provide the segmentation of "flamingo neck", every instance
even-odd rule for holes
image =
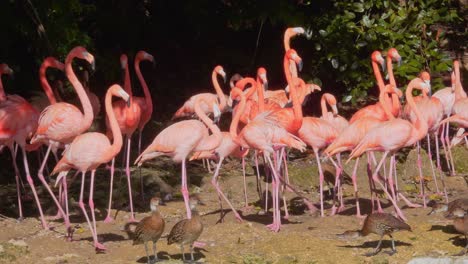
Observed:
[[[379,68],[377,63],[376,62],[372,60],[372,66],[375,78],[376,78],[377,82],[380,92],[380,93],[384,93],[385,85]]]
[[[133,95],[132,93],[131,82],[129,70],[128,63],[125,68],[124,79],[124,87],[123,87],[125,91],[129,94],[129,95],[131,99]]]
[[[106,94],[105,101],[105,107],[110,126],[112,135],[113,137],[113,142],[108,151],[109,156],[113,157],[117,155],[120,151],[122,147],[123,143],[122,134],[121,132],[112,107],[112,95],[116,95],[113,91],[111,87]]]
[[[212,150],[218,147],[221,142],[222,138],[222,134],[220,130],[217,125],[215,125],[213,121],[209,118],[201,108],[200,105],[202,100],[205,104],[209,105],[203,98],[199,98],[195,103],[194,109],[196,114],[202,121],[210,130],[213,133],[202,141],[197,148],[197,151],[205,151]]]
[[[461,80],[459,67],[459,63],[458,61],[454,61],[455,80],[455,94],[456,100],[458,100],[462,98],[466,98],[467,96],[466,92],[464,91],[462,86],[461,84]]]
[[[241,98],[241,100],[238,107],[238,110],[234,116],[231,122],[230,127],[230,134],[234,141],[238,140],[238,135],[237,131],[240,118],[240,116],[244,113],[246,106],[246,99],[245,95],[241,92],[240,96]]]
[[[259,76],[257,76],[256,86],[258,99],[258,109],[259,113],[263,113],[265,110],[264,90],[264,89],[263,85]]]
[[[294,117],[292,131],[296,131],[299,130],[302,125],[302,120],[303,116],[302,111],[302,107],[299,101],[299,100],[295,84],[293,83],[291,71],[290,73],[289,68],[289,61],[287,57],[285,55],[283,63],[285,75],[288,84],[290,89],[290,96],[293,106]]]
[[[214,71],[212,73],[212,82],[217,95],[219,99],[220,103],[219,107],[222,112],[225,108],[227,104],[226,98],[219,84],[217,77],[217,73],[218,72]]]
[[[3,74],[3,73],[0,69],[0,102],[2,102],[6,100],[6,95],[4,91],[3,83],[1,78]]]
[[[46,75],[46,71],[48,67],[51,67],[51,65],[49,61],[47,60],[45,60],[42,64],[39,71],[39,77],[41,85],[51,105],[57,103],[54,93],[47,79]]]
[[[328,93],[324,93],[321,98],[321,109],[322,117],[325,118],[327,116],[328,112],[327,108],[327,104],[331,106],[330,102],[329,101],[329,95]]]
[[[392,113],[388,100],[387,91],[384,91],[379,94],[379,101],[386,115],[388,120],[392,120],[396,118],[394,116]]]
[[[386,62],[387,70],[389,78],[389,83],[395,87],[397,87],[393,72],[393,68],[392,59],[390,55],[388,54],[386,58]]]
[[[66,75],[76,92],[83,107],[84,115],[82,124],[76,124],[81,126],[81,133],[89,129],[92,123],[94,116],[91,103],[88,96],[81,83],[78,79],[73,70],[72,65],[72,60],[76,57],[73,53],[72,55],[67,57],[65,64],[65,69]]]
[[[418,140],[425,136],[427,134],[428,128],[427,122],[423,119],[423,116],[422,116],[420,111],[416,105],[413,97],[412,92],[416,85],[416,82],[420,82],[421,81],[419,78],[415,78],[409,83],[407,88],[405,92],[405,95],[407,99],[407,102],[412,111],[414,111],[415,115],[416,115],[416,119],[413,125],[414,129],[413,132],[418,139]]]
[[[147,111],[146,114],[150,116],[152,115],[153,107],[153,105],[151,95],[147,84],[143,76],[142,75],[140,68],[140,65],[141,59],[137,57],[137,58],[134,63],[135,71],[136,73],[143,90],[145,96],[146,110]]]

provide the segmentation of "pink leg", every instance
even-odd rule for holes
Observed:
[[[189,203],[189,195],[187,183],[187,177],[186,170],[185,157],[182,161],[182,179],[181,190],[184,200],[186,208],[187,218],[187,219],[191,219],[191,211]]]
[[[339,198],[340,194],[341,180],[341,169],[338,164],[334,161],[332,157],[329,157],[330,161],[331,161],[335,168],[335,182],[333,194],[333,203],[331,215],[334,215],[344,209],[343,202],[338,208],[337,205],[338,201],[337,203],[338,198],[341,202],[343,200]],[[336,157],[339,158],[339,156]]]
[[[206,159],[207,166],[209,174],[210,173],[212,173],[211,165],[210,164],[210,160],[208,159]]]
[[[448,197],[446,189],[445,180],[445,175],[442,171],[440,161],[440,152],[438,136],[438,132],[437,130],[434,134],[435,141],[436,147],[437,166],[438,173],[441,180],[442,185],[445,199],[446,199],[446,203],[448,203]],[[442,128],[444,127],[443,125]],[[443,129],[442,130],[443,132]]]
[[[381,213],[383,212],[383,210],[381,206],[380,200],[377,193],[375,191],[374,193],[377,205],[377,211]],[[377,166],[377,163],[376,158],[374,154],[374,152],[370,152],[370,155],[375,166]],[[368,164],[368,170],[371,170],[370,171],[370,175],[372,175],[373,174],[371,169],[370,168],[370,164]],[[372,180],[373,189],[376,190],[375,182],[373,181]],[[380,178],[381,176],[378,170],[377,173],[377,174]]]
[[[43,163],[42,163],[38,173],[38,177],[42,183],[49,193],[51,197],[55,203],[59,211],[62,215],[64,217],[65,225],[68,231],[70,228],[69,216],[65,214],[65,213],[61,205],[55,196],[55,195],[49,186],[44,177],[43,174],[44,167],[46,163],[51,150],[51,146],[49,145],[44,158]],[[66,180],[66,178],[63,179]]]
[[[273,164],[268,154],[265,154],[264,156],[270,165],[273,176],[272,181],[272,186],[273,206],[273,222],[270,226],[269,224],[268,226],[272,231],[277,232],[280,230],[281,224],[281,220],[279,215],[279,211],[278,202],[279,204],[278,195],[278,184],[277,180],[279,179],[277,173]]]
[[[241,162],[242,166],[243,179],[244,189],[244,205],[247,209],[248,205],[247,188],[246,178],[245,167],[245,158],[243,157]]]
[[[257,151],[255,151],[254,154],[255,162],[257,177],[257,190],[259,197],[260,201],[262,198],[262,191],[260,177],[259,167]],[[243,156],[242,161],[245,165],[245,159]],[[245,171],[244,172],[245,174]]]
[[[13,168],[14,166],[16,185],[18,198],[19,218],[18,220],[21,221],[24,219],[23,214],[21,198],[20,184],[21,186],[20,179],[20,174],[16,161],[16,157],[13,145],[9,146],[9,147],[12,158]]]
[[[422,205],[412,203],[402,194],[397,191],[399,190],[394,189],[394,184],[392,174],[392,173],[390,170],[389,177],[389,184],[391,188],[392,196],[393,194],[393,199],[395,199],[395,201],[398,201],[400,197],[404,202],[405,202],[407,206],[414,208],[422,207],[420,206]],[[396,175],[396,166],[395,155],[393,155],[391,156],[390,165],[390,169],[393,170],[391,169],[395,170],[395,180],[397,180]]]
[[[95,210],[93,198],[94,188],[94,182],[95,170],[92,170],[91,173],[90,186],[89,197],[89,201],[88,201],[92,217],[93,224],[92,228],[94,229],[93,240],[94,238],[94,243],[95,249],[99,251],[106,250],[105,246],[98,241],[96,224],[95,215]]]
[[[130,161],[130,157],[131,141],[131,137],[129,136],[127,136],[127,144],[126,169],[127,183],[128,181],[129,198],[131,214],[130,217],[129,222],[136,222],[136,220],[134,216],[133,201],[132,197],[131,178],[131,174],[129,165]]]
[[[360,158],[358,157],[355,162],[352,175],[352,181],[354,189],[355,194],[356,206],[356,217],[361,218],[365,217],[362,214],[361,216],[360,208],[358,191],[357,182],[357,170]]]
[[[372,175],[373,175],[371,167],[371,157],[370,153],[367,153],[367,168],[366,166],[368,176],[370,192],[371,197],[372,211],[373,213],[375,210],[375,200],[374,196],[376,196],[375,190],[376,190],[375,184],[372,179]],[[377,200],[378,202],[378,198],[377,196]],[[380,210],[379,211],[380,213]],[[383,210],[382,211],[383,213]]]
[[[394,186],[393,177],[393,168],[394,168],[393,164],[395,159],[395,155],[391,155],[390,160],[389,171],[388,184],[390,187],[391,194],[394,200],[398,199],[395,197],[397,197]]]
[[[440,141],[442,142],[442,146],[444,151],[446,163],[449,170],[450,171],[451,171],[451,167],[449,159],[448,148],[448,146],[446,146],[445,137],[445,132],[448,128],[447,129],[447,124],[443,124],[441,127]],[[439,161],[438,167],[439,165],[439,167],[442,172],[442,169]]]
[[[451,172],[452,176],[455,175],[456,175],[456,173],[453,156],[452,154],[450,141],[449,136],[449,123],[446,123],[445,140],[446,144],[448,148],[448,151],[450,163],[452,171]]]
[[[219,186],[218,181],[218,177],[220,168],[224,159],[225,158],[220,158],[220,159],[217,165],[211,182],[212,184],[215,188],[218,194],[219,199],[221,197],[227,202],[234,214],[236,218],[239,222],[243,222],[243,220],[241,216],[239,215],[237,211],[232,204],[224,194]],[[221,199],[220,202],[221,204]]]
[[[387,151],[385,151],[381,160],[379,164],[375,170],[373,174],[373,180],[378,183],[385,193],[387,197],[392,203],[395,209],[397,214],[402,220],[407,221],[402,212],[399,208],[396,202],[392,197],[391,195],[385,187],[381,182],[378,176],[378,172],[389,152]]]
[[[280,150],[279,154],[277,173],[281,172],[281,168],[283,163],[284,165],[284,171],[285,175],[284,178],[284,182],[287,184],[282,184],[281,186],[281,190],[285,214],[284,218],[289,220],[289,214],[287,206],[287,201],[284,192],[285,187],[286,185],[286,189],[289,184],[289,180],[287,168],[287,162],[285,153],[285,149],[283,146]],[[278,189],[279,191],[279,187],[278,185]],[[280,183],[279,181],[278,184]]]
[[[425,189],[424,187],[424,178],[422,172],[422,164],[420,152],[420,143],[418,140],[417,145],[417,150],[418,156],[417,163],[420,179],[420,195],[422,196],[423,200],[423,205],[425,209],[426,207]]]
[[[31,177],[25,149],[22,146],[21,148],[23,156],[23,161],[25,169],[27,180],[33,192],[35,199],[40,215],[42,224],[44,229],[49,229],[49,227],[46,221],[45,220],[41,205],[35,187],[33,180]],[[55,198],[55,195],[52,195],[53,198]]]
[[[321,205],[320,206],[321,212],[321,216],[324,217],[324,212],[323,193],[323,185],[324,177],[323,173],[317,148],[313,148],[315,155],[318,167],[319,173],[319,183],[320,201]]]
[[[115,156],[112,160],[111,164],[110,173],[110,188],[109,201],[107,215],[104,221],[104,223],[110,223],[114,221],[114,220],[111,216],[112,195],[113,191],[113,181],[114,175],[115,169],[114,171],[115,161]]]
[[[86,211],[85,205],[83,201],[84,192],[85,178],[85,173],[87,173],[83,171],[82,174],[82,178],[80,191],[79,206],[82,210],[83,213],[85,217],[89,227],[92,234],[93,240],[95,236],[95,231],[92,224]],[[66,180],[66,178],[63,179]]]
[[[436,189],[436,193],[439,194],[440,194],[439,187],[438,188],[437,178],[435,172],[434,165],[432,160],[432,156],[430,140],[430,135],[428,132],[427,137],[428,151],[428,155],[432,172],[434,182]],[[437,142],[437,137],[435,139]]]

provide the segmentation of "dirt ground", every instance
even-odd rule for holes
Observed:
[[[220,217],[218,198],[210,180],[210,175],[200,162],[190,162],[187,173],[191,179],[191,193],[197,193],[205,204],[197,207],[202,215],[205,228],[199,240],[206,243],[205,248],[195,250],[196,261],[207,263],[405,263],[414,257],[421,256],[443,257],[458,253],[465,245],[464,237],[456,233],[450,222],[439,215],[427,215],[431,208],[407,208],[400,200],[400,205],[413,232],[399,232],[394,235],[398,252],[391,257],[383,252],[373,257],[362,256],[377,246],[378,236],[372,234],[364,238],[348,239],[339,239],[336,235],[348,230],[360,229],[362,221],[354,216],[355,210],[354,192],[349,177],[354,161],[346,165],[344,190],[346,209],[338,215],[328,217],[332,201],[329,190],[325,190],[327,217],[301,212],[301,208],[291,208],[293,215],[284,220],[280,233],[270,232],[264,225],[271,222],[271,213],[261,214],[256,191],[256,178],[249,159],[247,171],[248,200],[253,206],[251,211],[242,211],[244,222],[238,223],[224,202],[225,222],[217,223]],[[102,223],[106,213],[109,175],[105,169],[101,169],[96,180],[95,201],[97,205],[96,214],[98,219],[97,228],[100,241],[108,248],[105,254],[96,254],[92,242],[92,238],[85,220],[77,206],[79,180],[71,184],[70,204],[72,209],[72,223],[75,227],[74,242],[67,242],[64,238],[63,220],[50,221],[53,231],[42,230],[33,199],[25,202],[26,219],[21,222],[16,221],[17,214],[15,188],[13,184],[0,187],[0,214],[0,263],[147,263],[143,245],[133,246],[123,229],[129,214],[126,202],[128,198],[126,180],[118,171],[116,175],[114,208],[115,222],[108,224]],[[166,221],[166,235],[176,222],[185,216],[185,209],[179,192],[180,166],[163,157],[147,164],[142,170],[147,199],[158,191],[169,192],[174,189],[174,200],[159,208]],[[318,205],[319,201],[317,168],[314,156],[310,153],[293,153],[289,155],[290,161],[289,170],[292,183],[297,186],[301,193]],[[229,160],[222,166],[220,176],[220,186],[239,211],[244,207],[242,186],[243,182],[239,160]],[[415,153],[400,154],[397,170],[400,190],[411,200],[420,203],[421,199],[417,197],[418,190],[414,180],[417,173]],[[468,165],[466,159],[468,152],[463,145],[455,149],[457,175],[445,177],[450,200],[468,195],[467,181]],[[175,245],[168,246],[164,236],[157,244],[158,257],[167,263],[181,263],[181,250]],[[358,179],[361,207],[364,214],[370,212],[369,190],[364,162],[358,169]],[[138,168],[132,168],[134,197],[137,209],[136,219],[140,219],[149,214],[148,202],[143,203],[139,192]],[[427,158],[423,158],[424,174],[429,180],[427,193],[432,198],[442,198],[433,194],[435,188]],[[53,216],[56,212],[43,189],[39,189],[40,197],[44,197],[43,207],[47,215]],[[334,169],[326,163],[326,179],[333,179]],[[392,207],[386,199],[382,199],[385,212],[393,212]],[[390,237],[385,237],[383,244],[384,249],[390,247]],[[296,197],[294,193],[286,192],[287,200]]]

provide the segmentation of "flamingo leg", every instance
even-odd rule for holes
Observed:
[[[131,174],[129,165],[130,161],[130,157],[131,141],[131,137],[129,136],[127,136],[127,144],[126,163],[126,168],[125,170],[127,178],[128,188],[129,192],[129,196],[131,215],[129,221],[130,222],[136,222],[136,220],[134,216],[133,201],[132,197],[131,178]]]
[[[357,182],[357,170],[360,158],[358,157],[355,162],[355,164],[353,170],[352,176],[351,176],[354,189],[356,204],[356,217],[361,218],[365,217],[362,214],[361,216],[360,208],[358,191]]]
[[[217,192],[218,196],[220,200],[220,205],[221,203],[221,197],[227,202],[234,214],[236,218],[239,222],[242,222],[243,221],[241,216],[238,213],[232,204],[224,194],[219,186],[218,177],[220,168],[224,159],[224,158],[221,157],[217,165],[211,182],[212,184],[215,188]]]
[[[284,162],[284,171],[285,175],[284,178],[284,182],[287,184],[282,184],[281,187],[282,197],[284,206],[285,214],[284,218],[287,219],[289,218],[289,214],[287,206],[287,202],[284,191],[285,187],[285,186],[289,185],[289,179],[287,171],[287,162],[285,154],[285,148],[283,147],[280,149],[278,162],[277,164],[278,166],[277,171],[280,173],[283,162]]]
[[[446,124],[445,139],[446,144],[448,148],[448,151],[450,163],[452,171],[451,172],[451,173],[453,177],[456,173],[453,156],[452,154],[450,141],[449,136],[449,123],[447,122]]]
[[[10,152],[12,156],[12,161],[15,173],[16,186],[18,199],[19,219],[17,220],[21,221],[24,219],[23,214],[21,198],[21,194],[20,185],[21,185],[20,180],[20,173],[16,162],[16,158],[15,151],[13,145],[11,145],[10,147],[9,145]]]
[[[38,173],[38,177],[42,183],[43,185],[47,190],[55,203],[59,211],[62,215],[64,218],[65,224],[68,231],[70,228],[69,216],[65,214],[65,213],[61,205],[55,196],[55,195],[49,186],[44,177],[43,174],[44,167],[46,163],[51,151],[51,145],[49,145],[46,152],[45,156]]]
[[[85,180],[85,171],[83,171],[82,174],[82,178],[80,191],[79,206],[81,208],[86,219],[93,237],[94,239],[94,232],[93,225],[92,225],[87,212],[86,211],[85,205],[83,201],[84,190]],[[67,178],[63,178],[64,181]]]
[[[257,190],[259,197],[260,201],[262,198],[262,190],[260,178],[260,174],[259,167],[257,151],[255,151],[254,154],[256,170],[257,178]],[[243,156],[243,161],[245,164],[245,159]],[[266,207],[265,208],[266,210]]]
[[[114,174],[115,156],[112,160],[111,164],[110,179],[110,184],[109,199],[107,215],[104,221],[104,223],[109,223],[113,222],[114,219],[111,216],[112,195],[113,191],[113,182]]]
[[[245,207],[248,207],[248,203],[247,190],[246,176],[245,167],[246,166],[245,162],[245,158],[243,156],[241,161],[242,167],[243,178],[244,196],[244,201]]]
[[[445,199],[446,199],[446,203],[448,203],[448,197],[446,189],[445,180],[445,175],[442,171],[440,161],[440,152],[438,136],[437,134],[438,132],[437,130],[434,134],[436,147],[437,164],[437,168],[439,176],[441,180],[442,185]],[[442,127],[442,132],[443,130],[443,125]]]
[[[279,211],[278,204],[278,182],[279,178],[276,171],[272,161],[268,154],[265,154],[264,156],[270,165],[273,176],[272,181],[272,186],[273,206],[273,223],[267,227],[273,231],[277,233],[280,229],[281,225],[281,220],[279,216],[277,215],[277,211]]]
[[[191,211],[189,203],[189,195],[187,183],[186,164],[185,157],[182,161],[182,177],[181,190],[184,200],[185,205],[186,207],[187,219],[191,219]]]
[[[334,161],[332,157],[329,157],[330,160],[335,168],[335,183],[333,193],[333,204],[332,211],[331,215],[335,215],[337,213],[341,212],[344,208],[341,189],[342,188],[341,179],[341,175],[342,171],[341,167],[340,154],[336,154],[337,160],[337,162]],[[337,200],[339,200],[340,205],[338,208],[337,205]]]
[[[437,178],[435,172],[434,166],[432,158],[431,146],[430,141],[430,135],[428,132],[427,136],[428,154],[427,152],[429,159],[431,168],[434,182],[436,189],[436,193],[439,194],[440,194],[439,187],[438,188]],[[436,139],[437,141],[437,138]]]
[[[22,152],[23,156],[23,161],[26,174],[26,179],[32,190],[40,215],[42,224],[44,229],[49,229],[49,227],[45,219],[40,202],[36,190],[33,180],[30,174],[29,168],[26,151],[25,151],[24,147],[21,147]],[[55,198],[55,194],[54,196],[52,192],[52,197]],[[46,184],[48,188],[48,185]]]
[[[448,148],[447,144],[446,146],[445,136],[445,132],[447,129],[446,123],[441,126],[440,141],[442,142],[443,152],[444,150],[444,155],[448,169],[451,171],[451,167],[449,159]],[[439,162],[438,166],[440,166],[440,170],[442,170],[442,169]]]
[[[323,185],[324,177],[323,173],[319,156],[317,148],[313,148],[315,155],[319,172],[319,184],[320,202],[321,216],[324,217],[324,211],[323,194]]]
[[[382,189],[386,195],[387,197],[392,203],[395,209],[397,214],[402,220],[407,221],[402,212],[398,206],[395,200],[388,191],[385,187],[380,180],[378,176],[378,171],[379,171],[387,156],[389,152],[390,151],[385,151],[380,162],[379,163],[373,174],[372,179],[379,184]]]
[[[95,169],[91,171],[90,187],[89,196],[89,200],[88,202],[90,209],[92,217],[93,225],[91,228],[95,229],[94,230],[93,236],[95,249],[99,251],[106,250],[105,246],[98,241],[96,224],[95,215],[95,208],[93,199],[94,187],[94,181],[95,173]]]
[[[381,206],[380,200],[377,193],[374,190],[375,199],[376,197],[377,208],[378,212],[382,213],[383,211],[382,207]],[[370,152],[370,155],[374,164],[374,166],[377,166],[377,163],[376,158],[374,154],[374,152]],[[371,175],[372,177],[373,173],[372,172],[370,163],[368,163],[368,175]],[[374,181],[370,181],[372,182],[373,189],[376,190],[376,186]],[[381,177],[380,173],[377,171],[379,177]],[[386,183],[385,186],[386,188]]]
[[[420,152],[420,143],[418,140],[417,145],[417,154],[418,152],[417,164],[419,173],[420,181],[420,195],[422,196],[423,200],[423,205],[425,209],[426,207],[425,189],[424,187],[424,178],[422,172],[422,164]]]
[[[399,201],[399,199],[400,195],[399,197],[400,192],[399,194],[398,181],[398,176],[396,164],[396,160],[393,164],[393,166],[394,176],[393,174],[395,181],[395,191],[397,195],[396,200]]]
[[[395,155],[391,155],[390,159],[389,174],[388,180],[388,184],[390,187],[390,189],[393,199],[397,200],[396,196],[397,197],[394,186],[393,177],[393,170],[394,168],[393,163],[395,159]]]

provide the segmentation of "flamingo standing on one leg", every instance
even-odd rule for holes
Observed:
[[[94,67],[94,58],[85,48],[78,46],[71,50],[66,59],[65,64],[65,68],[66,74],[78,95],[83,106],[84,114],[75,106],[71,104],[63,102],[52,104],[43,111],[40,116],[37,129],[31,141],[31,144],[42,143],[48,144],[48,148],[44,157],[44,159],[38,172],[38,176],[42,183],[50,193],[60,212],[64,217],[68,229],[69,225],[68,216],[63,210],[62,207],[55,197],[55,196],[45,180],[43,173],[48,157],[52,148],[57,146],[57,144],[70,144],[74,138],[89,129],[93,120],[93,116],[92,107],[84,89],[73,71],[72,62],[74,58],[84,59]],[[65,195],[66,197],[66,188],[64,188]]]
[[[378,172],[386,157],[390,153],[394,153],[403,147],[410,146],[425,137],[428,129],[427,122],[421,114],[414,101],[412,94],[414,88],[422,90],[430,95],[430,85],[419,78],[415,78],[409,83],[405,93],[408,103],[417,116],[417,120],[414,124],[404,119],[392,117],[389,107],[385,104],[382,105],[390,120],[382,123],[370,130],[353,150],[350,155],[348,160],[358,157],[367,151],[384,151],[383,156],[372,176],[373,180],[378,183],[394,206],[397,213],[400,218],[406,221],[406,219],[396,203],[395,197],[390,194],[385,186],[381,182],[378,176]],[[394,192],[392,182],[388,182],[393,193]],[[423,200],[425,205],[425,197],[423,191]],[[391,159],[391,163],[396,161]],[[392,180],[391,176],[388,180]]]
[[[218,147],[222,139],[222,135],[219,129],[201,108],[201,104],[209,104],[202,98],[198,98],[195,102],[195,112],[202,121],[194,120],[186,120],[175,123],[166,128],[157,135],[153,141],[140,155],[135,162],[139,167],[146,161],[162,155],[170,156],[177,163],[182,163],[181,190],[184,200],[186,208],[187,218],[191,219],[191,212],[189,202],[189,195],[187,183],[186,165],[185,165],[187,156],[193,151],[203,151],[212,150]],[[216,119],[220,116],[217,116],[220,112],[216,104],[212,104],[214,114]],[[211,135],[208,134],[208,127],[213,134]]]
[[[62,158],[57,164],[53,170],[52,175],[60,172],[57,182],[61,180],[66,181],[66,174],[71,169],[76,169],[82,173],[81,189],[79,201],[79,205],[83,212],[87,221],[92,234],[95,248],[97,251],[106,250],[105,246],[98,242],[93,198],[94,190],[94,178],[97,167],[110,161],[120,152],[122,145],[122,136],[112,106],[112,96],[123,98],[127,103],[130,102],[130,96],[118,85],[112,85],[107,91],[105,99],[105,108],[111,127],[113,138],[113,143],[111,144],[107,136],[101,133],[93,132],[84,133],[76,137],[65,151]],[[83,200],[85,177],[86,171],[91,171],[90,187],[88,204],[90,208],[92,219],[92,224],[89,218]]]
[[[121,132],[125,137],[127,142],[125,157],[126,155],[126,166],[125,170],[127,178],[130,208],[130,222],[135,222],[133,204],[131,183],[130,160],[131,138],[133,134],[138,127],[142,116],[142,110],[139,105],[133,100],[133,96],[128,65],[128,57],[123,53],[120,58],[121,66],[125,73],[124,82],[124,88],[126,92],[130,97],[129,104],[123,100],[113,101],[112,107],[118,123]],[[111,211],[113,180],[115,158],[112,160],[111,171],[110,188],[108,212],[104,222],[107,223],[112,222]],[[106,123],[108,134],[112,136],[110,124],[110,120],[106,118]]]

